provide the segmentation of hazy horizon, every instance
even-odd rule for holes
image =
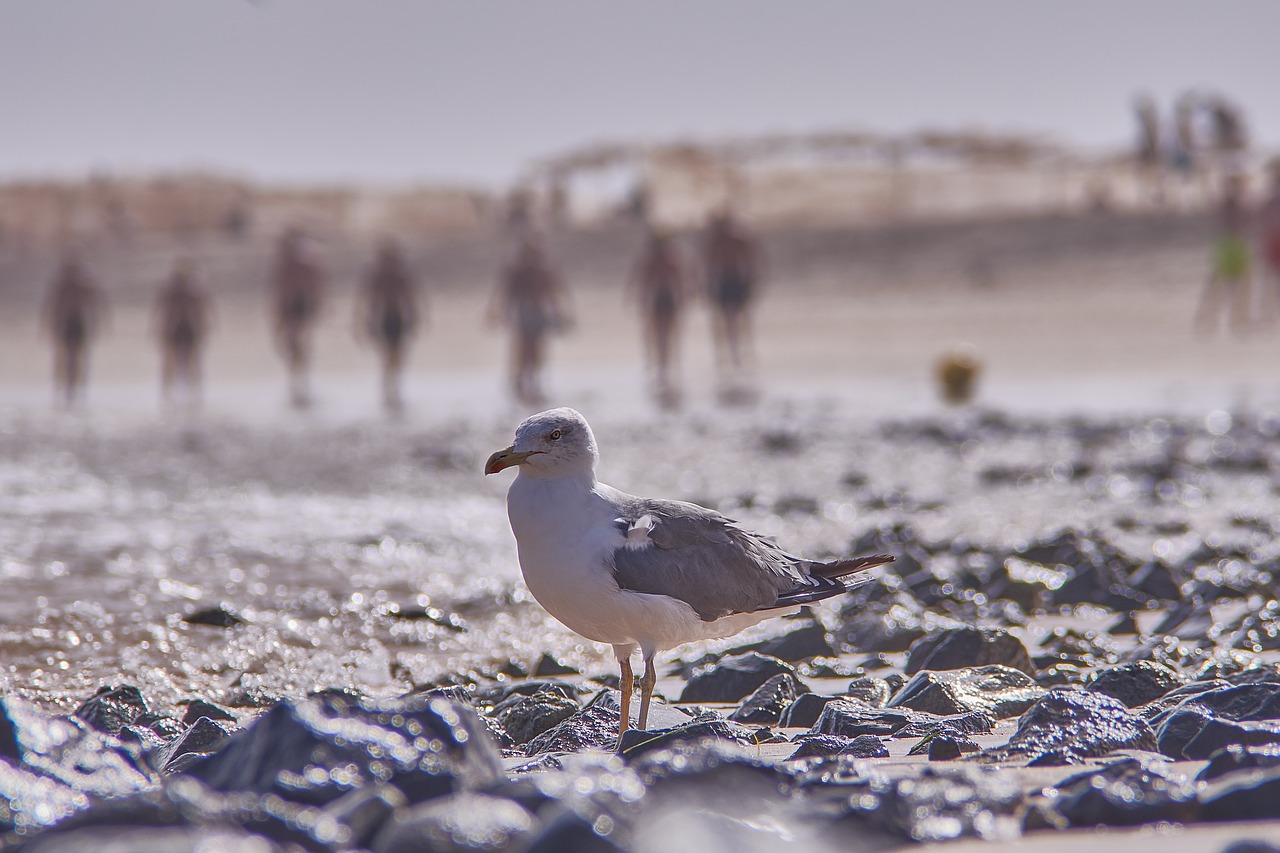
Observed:
[[[771,4],[740,0],[604,5],[578,0],[530,4],[429,3],[398,0],[359,5],[333,0],[193,0],[176,5],[140,0],[46,2],[11,0],[0,5],[0,102],[6,106],[0,178],[208,169],[275,181],[424,181],[495,186],[511,181],[533,158],[594,141],[699,138],[850,127],[899,132],[926,127],[1036,133],[1069,144],[1095,148],[1123,148],[1135,138],[1132,97],[1146,91],[1166,110],[1176,94],[1191,87],[1221,92],[1243,107],[1254,144],[1273,147],[1280,137],[1273,81],[1280,80],[1280,58],[1271,43],[1280,26],[1280,4],[1261,2],[1032,5],[996,0],[954,4],[911,2]]]

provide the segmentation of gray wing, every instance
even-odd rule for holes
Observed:
[[[789,591],[822,583],[809,577],[802,569],[809,563],[786,553],[771,540],[739,528],[731,519],[711,510],[686,502],[633,498],[628,496],[618,523],[623,533],[645,516],[649,516],[647,534],[639,544],[622,545],[614,554],[614,575],[620,588],[636,592],[665,595],[688,603],[703,620],[710,621],[733,613],[752,612],[777,606],[780,595]]]

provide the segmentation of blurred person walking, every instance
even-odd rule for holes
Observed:
[[[679,399],[679,389],[673,375],[673,367],[678,346],[676,339],[682,313],[689,291],[688,270],[672,238],[666,232],[655,228],[650,231],[648,242],[632,274],[629,290],[641,307],[646,359],[653,376],[655,396],[663,406],[675,406]]]
[[[420,317],[419,298],[398,244],[391,239],[381,244],[377,258],[366,279],[357,307],[357,326],[379,347],[382,357],[382,380],[384,405],[389,412],[400,412],[403,407],[401,381],[404,359],[408,344],[418,325]]]
[[[525,404],[541,404],[544,400],[541,375],[545,357],[546,339],[550,333],[564,330],[570,323],[566,309],[563,285],[547,259],[545,250],[536,238],[528,236],[522,240],[514,260],[503,272],[488,311],[488,318],[491,325],[505,324],[510,328],[512,338],[511,361],[511,386],[516,399]]]
[[[276,340],[286,361],[289,373],[291,403],[296,408],[306,408],[311,402],[308,376],[310,367],[312,334],[320,310],[323,274],[315,260],[303,234],[295,229],[290,229],[280,239],[274,275],[274,328]]]
[[[1264,260],[1264,274],[1267,283],[1263,285],[1265,294],[1270,296],[1268,319],[1273,322],[1280,313],[1280,158],[1271,164],[1271,185],[1268,198],[1264,203],[1259,213],[1261,253]]]
[[[71,408],[82,398],[87,379],[88,348],[102,321],[104,309],[100,293],[96,285],[91,281],[79,259],[73,256],[64,261],[49,293],[44,308],[45,322],[53,337],[55,353],[54,370],[55,397],[67,408]]]
[[[748,370],[755,370],[756,361],[752,346],[751,311],[757,292],[759,268],[759,254],[756,242],[729,211],[725,210],[713,217],[708,228],[705,241],[705,260],[708,290],[713,312],[713,328],[723,391],[731,392],[741,386]]]
[[[162,352],[161,388],[163,403],[173,405],[176,387],[181,386],[188,406],[195,406],[200,402],[201,382],[201,355],[209,324],[209,304],[206,295],[197,284],[192,264],[185,260],[178,263],[172,275],[158,295],[155,307],[155,325]]]
[[[1213,270],[1206,285],[1195,319],[1195,327],[1203,333],[1212,334],[1216,329],[1220,307],[1225,300],[1229,329],[1238,335],[1246,332],[1249,323],[1251,267],[1249,233],[1250,216],[1244,197],[1244,181],[1240,174],[1232,174],[1226,180],[1218,213],[1219,233],[1213,252]]]
[[[1161,137],[1159,115],[1155,101],[1148,94],[1141,94],[1134,99],[1134,110],[1138,125],[1138,135],[1135,153],[1135,160],[1138,179],[1150,194],[1151,201],[1157,206],[1163,207],[1166,201],[1164,183],[1164,150]]]

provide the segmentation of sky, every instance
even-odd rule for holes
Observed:
[[[1222,92],[1243,106],[1255,141],[1280,147],[1280,3],[1273,0],[1075,0],[1059,3],[1010,0],[839,2],[824,0],[235,0],[0,0],[0,178],[82,175],[92,170],[139,172],[204,168],[273,181],[441,182],[498,187],[514,179],[535,158],[586,143],[851,128],[899,132],[925,127],[1042,133],[1057,141],[1094,148],[1126,147],[1135,136],[1132,96],[1148,91],[1164,109],[1178,92],[1194,87]]]

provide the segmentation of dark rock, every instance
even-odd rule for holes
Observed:
[[[179,721],[171,717],[163,716],[152,713],[145,713],[138,716],[132,725],[136,727],[146,727],[163,740],[168,741],[181,734],[186,729],[188,724]]]
[[[809,689],[794,676],[785,672],[771,677],[746,699],[741,704],[729,717],[733,722],[759,724],[777,724],[783,713],[795,700],[801,694],[808,693]]]
[[[1270,683],[1280,685],[1280,662],[1267,664],[1253,657],[1253,664],[1238,667],[1229,671],[1219,671],[1216,676],[1234,685]]]
[[[1202,818],[1209,821],[1242,821],[1280,818],[1280,768],[1273,767],[1229,774],[1209,784],[1200,794]]]
[[[788,662],[797,663],[819,657],[834,657],[836,653],[829,641],[824,627],[816,621],[809,621],[785,634],[731,649],[726,653],[731,655],[749,652],[754,652]]]
[[[818,719],[827,703],[840,697],[807,693],[799,696],[783,713],[778,725],[785,727],[808,727],[813,725]]]
[[[172,771],[178,759],[187,755],[203,755],[216,752],[228,739],[232,733],[232,728],[225,723],[201,716],[188,729],[172,741],[156,752],[154,761],[157,768],[163,771]],[[190,759],[185,766],[190,766]]]
[[[1257,683],[1240,684],[1201,693],[1188,701],[1193,702],[1216,716],[1237,721],[1253,721],[1280,720],[1280,682],[1261,681]]]
[[[967,836],[1002,840],[1015,836],[1020,830],[1018,817],[1022,802],[1022,793],[1017,783],[1005,774],[986,772],[962,764],[927,768],[916,778],[871,777],[862,794],[847,799],[852,814],[864,817],[873,824],[914,842],[942,841]]]
[[[795,743],[799,744],[796,750],[787,759],[794,760],[816,757],[826,758],[836,756],[855,739],[834,735],[822,735],[806,734],[796,738]]]
[[[138,745],[144,750],[154,751],[163,748],[168,741],[160,736],[149,726],[129,725],[122,728],[115,737],[123,743],[133,743]]]
[[[1135,589],[1127,581],[1139,570],[1137,565],[1108,543],[1097,537],[1087,538],[1072,530],[1065,530],[1053,538],[1037,543],[1012,556],[1063,574],[1063,578],[1054,582],[1049,597],[1051,605],[1094,604],[1125,611],[1139,605],[1145,606],[1152,597]]]
[[[1221,749],[1234,745],[1260,747],[1273,746],[1280,747],[1280,721],[1250,721],[1240,722],[1215,717],[1208,720],[1182,749],[1182,754],[1186,759],[1197,760],[1206,759]]]
[[[1033,676],[1036,671],[1026,648],[1019,639],[1002,630],[961,627],[936,632],[923,637],[911,645],[904,672],[910,675],[926,669],[937,671],[1000,664]]]
[[[1186,641],[1207,639],[1214,627],[1214,618],[1208,603],[1199,598],[1187,598],[1177,603],[1154,628],[1153,634],[1157,636],[1170,636]]]
[[[172,853],[176,851],[200,851],[205,849],[258,851],[271,849],[269,842],[260,834],[243,830],[228,824],[213,826],[149,826],[145,825],[93,827],[74,829],[59,826],[52,830],[42,833],[20,848],[25,853],[77,853],[88,850],[128,851],[132,853]],[[300,837],[292,840],[300,844]],[[312,846],[312,849],[329,849]]]
[[[633,762],[632,767],[643,782],[650,787],[650,795],[655,787],[665,788],[667,792],[688,792],[696,796],[700,790],[716,789],[731,792],[734,797],[754,789],[766,790],[773,796],[786,791],[790,784],[788,777],[776,766],[757,757],[739,745],[724,739],[703,739],[676,743],[671,747],[646,753]]]
[[[1272,599],[1259,611],[1244,614],[1236,625],[1230,626],[1230,636],[1228,643],[1232,648],[1243,649],[1254,652],[1272,651],[1280,649],[1280,600]]]
[[[1142,661],[1123,665],[1100,671],[1086,687],[1086,691],[1102,693],[1114,697],[1131,709],[1164,696],[1169,691],[1182,685],[1184,681],[1175,670],[1162,664],[1149,661]]]
[[[916,673],[909,682],[889,700],[887,707],[904,707],[943,716],[981,711],[1000,719],[1019,715],[1043,696],[1046,692],[1023,672],[1002,665],[989,665],[979,667],[936,672],[927,670]]]
[[[621,716],[619,691],[605,689],[601,691],[583,708],[525,744],[525,754],[531,757],[546,753],[574,753],[593,748],[613,749],[617,744]],[[648,723],[656,730],[674,728],[689,722],[689,715],[655,700],[650,706]],[[636,701],[633,701],[632,711],[633,720],[637,712]]]
[[[1124,613],[1115,620],[1107,629],[1109,633],[1115,636],[1130,635],[1138,635],[1140,631],[1137,623],[1136,616],[1137,611],[1130,610]]]
[[[1007,745],[987,752],[984,757],[995,760],[1011,760],[1023,758],[1041,765],[1074,763],[1086,758],[1103,756],[1120,749],[1156,750],[1156,736],[1145,720],[1129,711],[1121,702],[1103,694],[1057,688],[1047,694],[1020,717],[1017,729]]]
[[[405,699],[381,702],[326,696],[279,704],[234,736],[224,747],[186,771],[215,791],[273,793],[302,803],[324,804],[361,785],[385,780],[399,789],[411,803],[490,783],[501,777],[500,756],[472,709],[440,699]],[[342,767],[343,773],[332,776],[326,769]],[[307,773],[309,768],[322,768],[327,772]]]
[[[1172,690],[1160,698],[1133,709],[1146,719],[1155,727],[1159,726],[1173,711],[1191,697],[1230,686],[1227,682],[1218,680],[1192,682]]]
[[[495,680],[512,679],[523,679],[528,677],[530,673],[526,665],[521,661],[511,658],[493,668],[489,668],[484,671],[484,676]]]
[[[932,736],[940,733],[965,735],[970,734],[989,733],[995,728],[996,720],[990,714],[980,711],[972,711],[967,713],[941,717],[928,714],[921,714],[891,736],[895,739]]]
[[[147,704],[139,689],[128,684],[117,688],[102,687],[96,695],[82,703],[72,714],[99,731],[114,735],[127,725],[133,724],[140,716],[150,712]]]
[[[832,735],[805,735],[795,739],[799,746],[787,759],[791,760],[815,757],[824,757],[849,756],[855,758],[886,758],[891,755],[883,742],[873,735],[864,735],[853,738],[849,738]]]
[[[698,669],[686,685],[680,696],[680,703],[718,703],[737,702],[750,694],[775,675],[785,673],[795,676],[794,668],[783,661],[753,652],[727,657],[714,664]]]
[[[579,711],[578,703],[557,691],[545,690],[530,696],[513,694],[493,708],[491,716],[509,736],[513,745],[523,745]]]
[[[570,665],[562,662],[553,657],[548,653],[544,653],[535,666],[533,672],[534,677],[562,676],[567,675],[578,675],[581,671]]]
[[[933,736],[927,740],[927,755],[930,761],[949,761],[957,759],[965,754],[977,753],[981,747],[966,735],[958,733],[947,733],[943,732]]]
[[[885,679],[868,676],[852,680],[846,690],[846,695],[851,698],[859,700],[872,707],[884,707],[895,691],[890,682]]]
[[[890,756],[889,750],[879,738],[872,735],[862,735],[852,739],[839,754],[860,758],[886,758]]]
[[[1222,853],[1280,853],[1280,846],[1258,839],[1242,839],[1233,842],[1223,849]]]
[[[217,721],[221,720],[236,724],[236,719],[232,714],[213,704],[202,699],[197,698],[188,702],[182,721],[183,725],[190,726],[202,717]]]
[[[750,730],[712,715],[708,714],[675,727],[658,730],[629,729],[623,735],[618,746],[618,753],[630,759],[646,753],[669,748],[681,744],[709,739],[720,739],[746,745],[756,742]]]
[[[455,633],[465,633],[469,628],[464,619],[458,614],[444,611],[438,608],[413,605],[402,605],[395,603],[387,605],[384,612],[391,617],[406,621],[426,621]]]
[[[576,701],[583,688],[562,681],[547,680],[528,680],[509,685],[497,685],[473,698],[463,690],[464,701],[474,704],[494,706],[516,696],[531,696],[541,693],[557,693],[570,701]],[[449,693],[454,694],[460,688],[451,688]]]
[[[1177,708],[1171,713],[1163,717],[1156,728],[1157,750],[1162,754],[1176,760],[1183,760],[1185,756],[1183,750],[1213,718],[1210,712],[1193,704]]]
[[[841,645],[858,651],[888,653],[905,651],[915,642],[930,632],[960,626],[958,621],[925,611],[915,598],[903,591],[889,598],[860,604],[846,604],[840,615],[840,624],[835,634]]]
[[[1174,758],[1206,758],[1219,749],[1235,744],[1246,746],[1263,746],[1280,742],[1280,684],[1267,681],[1215,687],[1196,693],[1194,684],[1181,689],[1188,694],[1174,708],[1161,710],[1154,718],[1161,753]]]
[[[866,734],[881,736],[892,735],[913,721],[922,719],[926,716],[907,709],[875,709],[855,701],[843,699],[835,699],[825,704],[816,722],[811,729],[811,734],[829,734],[852,738]]]
[[[0,758],[6,758],[16,762],[20,760],[21,756],[16,725],[9,715],[9,707],[0,699]]]
[[[1193,786],[1163,775],[1151,766],[1137,759],[1129,758],[1114,762],[1097,771],[1077,775],[1058,784],[1051,808],[1071,827],[1118,826],[1135,826],[1163,821],[1176,824],[1195,820],[1198,809]]]
[[[457,853],[478,850],[501,850],[520,847],[524,839],[534,831],[537,825],[536,820],[525,808],[512,800],[470,792],[460,792],[399,810],[375,838],[372,845],[373,853]]]
[[[625,849],[608,835],[601,832],[595,823],[572,811],[562,811],[543,828],[523,851],[523,853],[594,853],[625,853]]]
[[[50,717],[14,697],[0,699],[0,721],[4,721],[0,742],[5,757],[0,762],[0,831],[7,825],[21,832],[56,822],[89,805],[93,800],[125,797],[155,786],[158,780],[135,752],[116,739],[86,726],[77,718]]]
[[[189,624],[194,624],[225,628],[229,628],[244,624],[245,620],[224,604],[201,609],[181,617],[183,621]]]
[[[1206,765],[1196,777],[1196,782],[1210,782],[1227,774],[1239,771],[1280,767],[1280,747],[1246,747],[1239,745],[1232,745],[1213,753]]]
[[[1145,594],[1158,601],[1179,601],[1182,596],[1182,584],[1186,579],[1170,565],[1160,560],[1153,560],[1140,567],[1129,580],[1129,584],[1138,591]],[[1137,634],[1136,623],[1133,629],[1125,631],[1125,633]],[[1112,626],[1111,633],[1118,633],[1116,626]]]
[[[846,678],[862,676],[865,672],[865,668],[857,664],[850,663],[838,657],[817,657],[797,664],[797,671],[806,678]]]
[[[1038,666],[1043,668],[1056,662],[1073,663],[1084,666],[1093,666],[1118,661],[1119,651],[1114,640],[1104,633],[1093,631],[1082,631],[1062,627],[1054,629],[1041,643],[1043,654],[1034,659]]]
[[[1068,686],[1083,685],[1086,679],[1085,669],[1076,664],[1058,661],[1040,670],[1035,681],[1041,686],[1047,688],[1058,686]]]
[[[350,834],[334,812],[318,809],[274,795],[243,792],[226,794],[210,790],[187,776],[171,777],[163,788],[128,797],[102,801],[58,824],[52,832],[41,835],[38,840],[51,839],[49,850],[81,850],[89,840],[100,846],[110,840],[112,849],[166,853],[172,850],[194,850],[201,845],[178,843],[189,837],[211,841],[232,832],[246,831],[256,837],[257,847],[262,847],[266,838],[292,850],[330,851]],[[153,832],[157,828],[166,828],[172,831],[157,837]]]
[[[395,786],[379,783],[365,786],[352,790],[325,806],[323,811],[326,816],[346,826],[350,833],[346,844],[352,849],[369,849],[378,833],[388,822],[397,809],[403,808],[407,801]]]

